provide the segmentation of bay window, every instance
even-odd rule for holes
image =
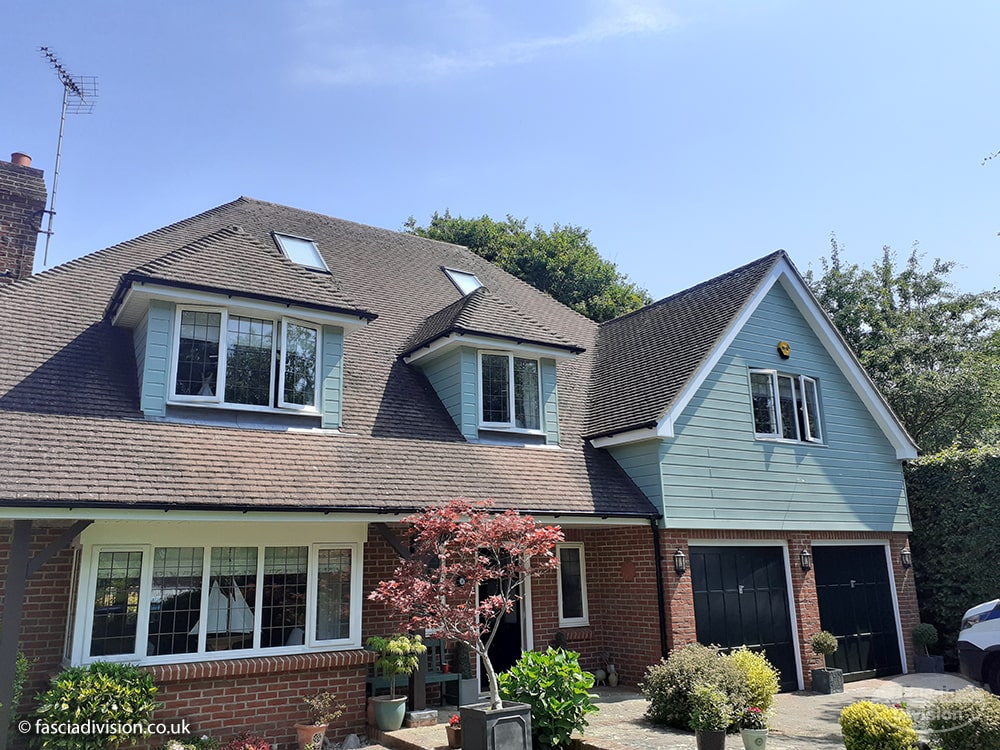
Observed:
[[[480,352],[480,426],[487,428],[538,431],[541,427],[539,364],[537,360],[517,357],[509,353]]]
[[[125,659],[153,663],[281,653],[294,653],[316,648],[360,648],[360,542],[316,542],[312,544],[211,546],[95,545],[85,557],[76,635],[81,641],[77,659]]]
[[[775,370],[750,370],[751,399],[755,434],[758,438],[781,439],[795,441],[822,442],[822,436],[817,381],[807,376],[779,373]]]
[[[244,408],[275,408],[316,411],[318,407],[317,376],[320,358],[320,331],[317,325],[285,318],[273,319],[235,313],[225,309],[179,307],[177,311],[171,399],[172,403],[229,405]]]

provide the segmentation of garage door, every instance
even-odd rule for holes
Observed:
[[[846,680],[896,674],[902,672],[897,627],[885,547],[881,545],[852,545],[848,546],[813,546],[813,554],[821,627],[837,636],[839,648],[832,658],[832,666],[843,670]]]
[[[735,648],[745,644],[753,650],[764,652],[769,660],[780,672],[782,690],[798,689],[798,672],[793,641],[783,551],[782,547],[721,547],[691,546],[690,552],[697,638],[700,643]]]

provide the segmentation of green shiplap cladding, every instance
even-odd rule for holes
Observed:
[[[782,286],[775,283],[676,421],[674,437],[613,449],[612,454],[654,502],[662,503],[666,526],[676,528],[863,531],[910,531],[902,469],[891,445]],[[824,442],[820,445],[754,439],[749,388],[749,368],[767,368],[793,374],[806,374],[818,380]],[[780,340],[791,344],[791,358],[782,360],[775,349]],[[652,462],[659,463],[660,483],[650,472]]]
[[[324,428],[335,429],[342,426],[343,380],[344,331],[342,327],[325,325],[322,329],[322,347],[320,380],[321,384],[321,423]]]
[[[546,434],[546,443],[552,445],[559,445],[559,431],[556,360],[542,358],[540,362],[540,378],[542,406],[542,426]]]
[[[475,350],[468,347],[460,347],[424,365],[422,369],[446,409],[465,438],[470,441],[478,439],[478,390],[477,385],[478,369]]]
[[[170,385],[169,378],[174,328],[175,304],[156,300],[151,300],[145,320],[136,330],[135,339],[140,338],[139,331],[144,329],[144,354],[140,378],[141,387],[140,405],[144,415],[152,417],[163,417],[166,413],[166,403]]]

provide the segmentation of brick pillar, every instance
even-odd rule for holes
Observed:
[[[892,568],[896,589],[903,643],[909,672],[914,670],[914,648],[912,640],[913,629],[920,623],[920,617],[914,581],[913,568],[903,569],[900,559],[900,552],[904,547],[909,548],[909,539],[906,533],[895,533],[890,536],[890,549],[892,561]]]
[[[21,163],[0,161],[0,284],[10,283],[15,280],[29,277],[32,273],[37,238],[47,199],[47,194],[42,171],[28,166],[30,159],[21,154],[13,154],[12,158]]]
[[[797,619],[796,623],[801,663],[802,663],[804,689],[811,689],[811,670],[825,666],[824,657],[813,653],[811,646],[811,637],[822,629],[821,624],[814,570],[802,571],[800,553],[807,547],[812,555],[811,538],[808,533],[794,533],[787,538],[791,576],[791,584]]]
[[[690,566],[690,553],[687,536],[670,530],[663,530],[661,534],[662,552],[662,567],[664,586],[665,615],[668,629],[668,645],[671,650],[697,641],[694,605]],[[688,569],[682,576],[678,576],[674,568],[673,556],[679,548],[688,559]]]

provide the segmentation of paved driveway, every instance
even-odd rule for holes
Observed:
[[[941,693],[960,689],[970,684],[961,677],[950,674],[914,674],[885,679],[875,679],[847,684],[844,694],[824,695],[808,692],[785,693],[777,696],[771,734],[767,745],[770,750],[811,750],[844,747],[839,728],[839,716],[842,709],[851,703],[861,700],[892,704],[906,702],[910,711],[919,716],[920,709]],[[655,727],[642,719],[647,703],[640,694],[624,688],[598,688],[600,712],[591,715],[583,746],[587,750],[693,750],[696,742],[692,733]],[[443,725],[434,727],[406,729],[384,735],[383,744],[390,748],[430,750],[445,747]],[[742,748],[739,736],[727,739],[727,749]],[[440,714],[444,722],[451,713],[444,709]]]

